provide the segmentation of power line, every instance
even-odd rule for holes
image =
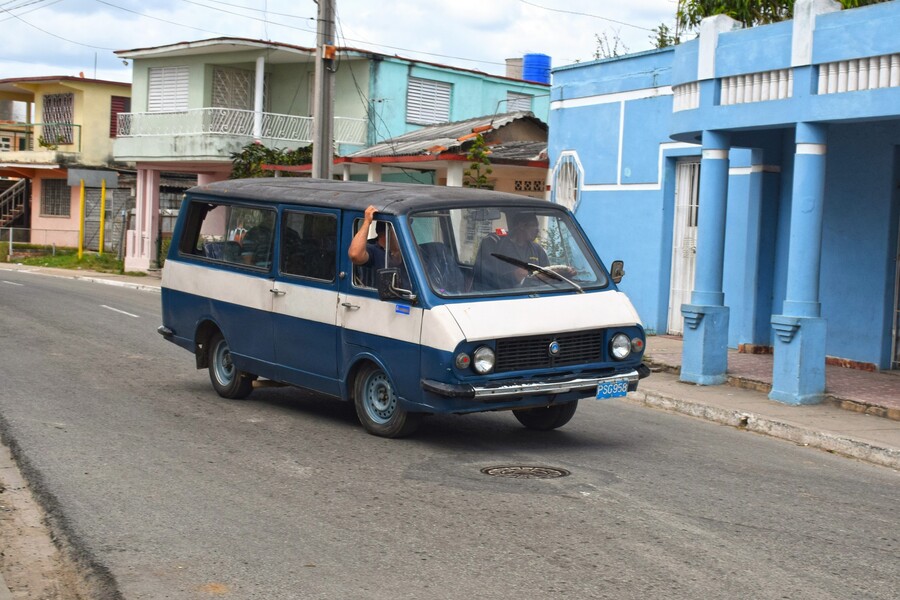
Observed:
[[[116,49],[87,44],[66,38],[43,29],[27,21],[19,16],[12,13],[7,9],[0,7],[0,9],[9,14],[14,18],[31,27],[55,38],[78,45],[90,48],[114,51]]]
[[[655,30],[617,20],[602,16],[582,12],[548,7],[536,4],[527,0],[518,0],[523,3],[523,4],[548,11],[594,18],[607,21],[621,25],[652,32]]]
[[[95,0],[96,2],[127,12],[143,17],[195,30],[213,34],[220,36],[228,36],[229,34],[204,29],[153,16],[120,6],[111,3],[104,0]]]

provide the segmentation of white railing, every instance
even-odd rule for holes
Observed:
[[[892,54],[873,57],[828,63],[819,65],[818,82],[818,95],[894,87],[900,86],[900,54]]]
[[[699,107],[699,102],[700,90],[698,81],[672,87],[673,88],[673,112],[694,109]]]
[[[790,68],[722,78],[721,83],[720,105],[731,105],[783,99],[793,97],[793,73]]]
[[[255,138],[256,112],[247,110],[216,108],[203,108],[175,112],[119,113],[117,124],[117,136],[125,138],[134,137],[152,137],[184,135],[215,135],[236,136]],[[313,118],[270,113],[261,113],[259,138],[293,142],[312,142]],[[336,143],[364,145],[366,141],[366,120],[340,117],[334,119],[334,135]]]

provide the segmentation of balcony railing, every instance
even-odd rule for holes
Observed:
[[[137,137],[191,135],[217,135],[245,137],[249,139],[258,138],[289,142],[312,142],[313,118],[261,112],[258,130],[255,111],[223,108],[203,108],[172,112],[134,113],[119,113],[117,124],[117,137]],[[336,143],[364,145],[366,141],[366,120],[340,117],[334,117],[334,137]]]
[[[72,152],[81,152],[82,138],[81,125],[70,123],[24,123],[8,122],[0,122],[0,151],[13,152],[25,152],[41,150]]]

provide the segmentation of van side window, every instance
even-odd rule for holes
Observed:
[[[372,224],[368,238],[367,249],[369,256],[369,264],[363,265],[357,265],[353,267],[353,287],[376,288],[375,278],[376,271],[385,268],[398,268],[400,272],[400,283],[402,288],[411,289],[406,263],[402,254],[397,237],[390,223],[376,220]],[[363,224],[363,219],[357,219],[354,224],[354,235]]]
[[[282,225],[280,270],[283,274],[294,275],[328,281],[334,281],[336,269],[336,254],[337,220],[333,215],[327,214],[296,211],[291,210],[283,213]]]
[[[261,208],[202,202],[196,202],[191,204],[184,234],[179,248],[181,252],[201,256],[211,260],[244,265],[266,269],[270,268],[273,254],[274,228],[276,215],[275,211]]]

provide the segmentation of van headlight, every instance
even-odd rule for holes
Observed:
[[[632,350],[631,339],[625,333],[618,333],[611,338],[609,345],[610,354],[614,360],[624,360],[631,354]]]
[[[476,372],[483,375],[489,373],[493,370],[495,363],[495,354],[493,350],[486,346],[478,347],[473,354],[472,366]]]

